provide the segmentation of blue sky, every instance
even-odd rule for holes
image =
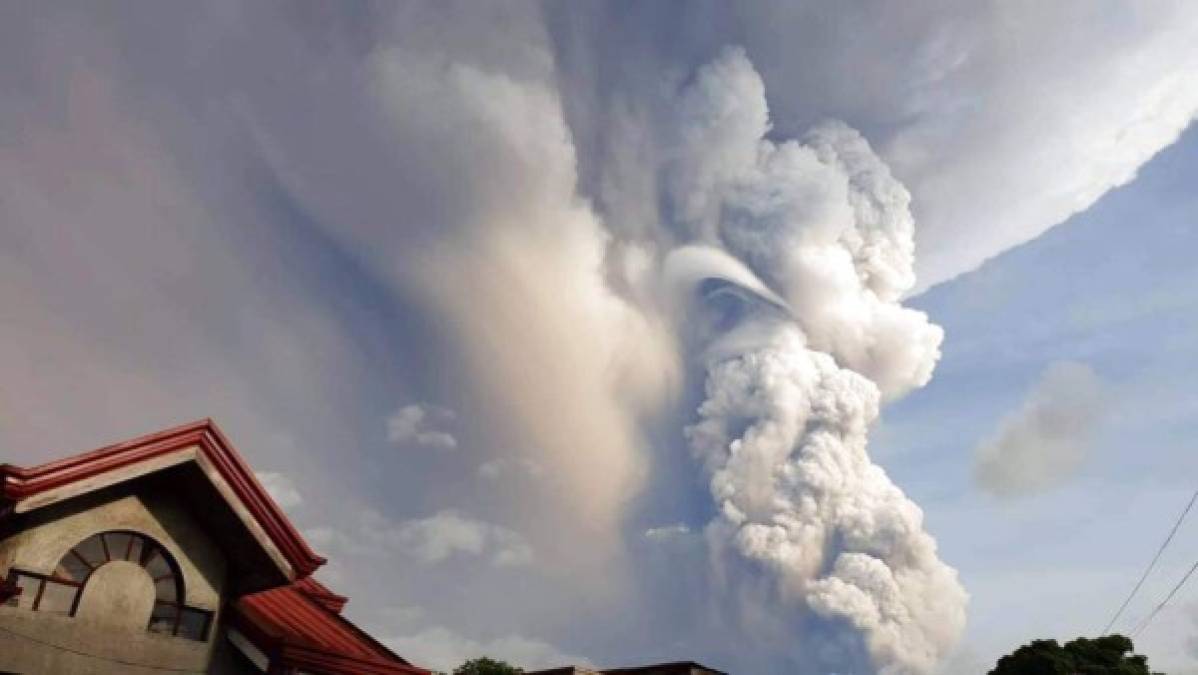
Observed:
[[[483,652],[531,666],[698,658],[737,673],[975,673],[1027,639],[1092,634],[1107,621],[1192,491],[1195,348],[1198,134],[1198,39],[1192,2],[1012,4],[991,7],[773,2],[769,3],[403,3],[7,4],[0,17],[0,166],[0,459],[27,465],[205,416],[227,431],[329,564],[321,578],[351,597],[350,615],[409,658],[443,669]],[[1137,641],[1159,670],[1195,673],[1198,604],[1187,589]],[[1198,555],[1194,524],[1187,525],[1123,620],[1134,624]]]
[[[956,563],[973,595],[970,633],[996,651],[1029,632],[1062,637],[1098,631],[1113,614],[1192,493],[1194,394],[1189,375],[1196,367],[1194,311],[1196,280],[1192,259],[1198,212],[1192,187],[1198,162],[1198,135],[1192,130],[1142,168],[1137,179],[1038,239],[991,260],[977,270],[935,288],[912,301],[946,327],[945,351],[932,383],[886,410],[874,453],[925,509],[947,557]],[[1085,462],[1068,482],[1044,494],[1004,501],[978,492],[972,477],[975,459],[971,450],[993,431],[1048,366],[1061,360],[1088,363],[1107,385],[1113,400],[1087,445]],[[1144,635],[1142,645],[1167,672],[1190,672],[1185,642],[1194,632],[1193,593],[1182,593]],[[1128,631],[1188,568],[1198,551],[1190,522],[1120,622]],[[1022,615],[1024,622],[1010,623],[1010,615]]]

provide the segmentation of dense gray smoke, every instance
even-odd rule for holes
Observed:
[[[899,299],[913,283],[913,226],[907,194],[857,132],[837,123],[814,129],[803,142],[766,140],[769,125],[762,84],[744,55],[732,49],[701,71],[682,99],[680,141],[668,181],[679,221],[699,241],[727,252],[744,265],[707,252],[708,276],[702,276],[694,247],[676,253],[666,266],[687,268],[700,299],[688,314],[690,330],[700,332],[701,360],[706,372],[705,399],[687,433],[694,453],[707,470],[719,516],[706,527],[707,538],[717,556],[736,555],[774,577],[779,608],[800,607],[859,631],[879,673],[929,673],[964,629],[966,596],[954,571],[937,558],[935,541],[922,528],[922,513],[867,456],[867,435],[882,400],[926,383],[938,357],[942,332],[921,313],[900,306]]]
[[[699,71],[660,107],[661,119],[640,128],[647,143],[645,170],[623,200],[657,216],[634,226],[578,197],[577,154],[557,94],[538,77],[510,78],[479,67],[455,66],[436,79],[416,55],[394,52],[376,55],[378,90],[396,124],[417,128],[422,143],[450,148],[463,136],[491,148],[489,172],[472,153],[441,153],[449,172],[478,183],[482,206],[464,210],[434,245],[403,267],[456,332],[461,360],[493,426],[549,475],[525,501],[545,505],[523,528],[539,558],[571,574],[574,587],[614,588],[624,572],[618,540],[620,519],[647,479],[641,421],[661,418],[684,371],[705,371],[705,399],[685,434],[708,474],[718,516],[705,533],[728,588],[751,584],[763,599],[754,610],[797,632],[794,616],[855,638],[880,673],[928,673],[963,629],[965,593],[923,529],[921,513],[868,458],[865,438],[882,402],[927,383],[939,354],[942,330],[899,301],[914,282],[914,226],[907,193],[859,133],[840,123],[826,122],[797,140],[773,140],[763,82],[742,50],[729,49]],[[804,652],[797,658],[835,668],[860,654],[821,659]]]
[[[444,176],[445,205],[407,223],[419,246],[378,246],[373,227],[328,215],[337,239],[350,242],[380,274],[419,296],[451,332],[456,368],[471,390],[460,397],[496,452],[543,468],[545,477],[513,494],[504,524],[525,537],[537,563],[587,598],[610,597],[634,571],[621,544],[622,523],[649,480],[646,426],[668,419],[688,373],[704,372],[705,400],[690,420],[685,437],[710,478],[710,493],[720,515],[705,528],[712,558],[727,589],[753,587],[754,611],[783,629],[785,658],[837,672],[866,658],[879,673],[927,673],[951,647],[963,628],[965,593],[923,529],[921,513],[868,458],[865,439],[881,403],[927,383],[938,357],[942,331],[899,301],[914,283],[914,225],[907,192],[859,133],[841,123],[825,122],[795,141],[773,138],[763,82],[743,51],[728,49],[659,99],[630,105],[622,138],[643,141],[636,155],[613,152],[609,190],[597,206],[581,195],[577,139],[551,77],[549,54],[519,52],[520,67],[498,72],[486,61],[448,64],[415,51],[395,48],[373,52],[368,73],[381,118],[421,163],[420,175]],[[280,156],[277,172],[306,187],[316,213],[341,213],[342,193],[322,186],[324,154],[309,177]],[[810,654],[804,631],[811,625],[848,647],[829,657]],[[427,203],[416,193],[394,210]],[[747,620],[741,625],[749,639],[761,639]]]

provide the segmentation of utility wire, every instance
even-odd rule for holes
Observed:
[[[1112,627],[1130,603],[1156,565],[1164,551],[1173,539],[1180,526],[1198,499],[1198,490],[1196,490],[1183,511],[1174,524],[1168,535],[1158,549],[1155,555],[1130,593],[1102,631],[1100,635],[1107,635]]]
[[[1173,588],[1163,601],[1154,608],[1152,612],[1143,619],[1132,631],[1132,637],[1137,637],[1149,624],[1156,615],[1162,610],[1178,591],[1198,568],[1198,561],[1196,561],[1177,584]]]

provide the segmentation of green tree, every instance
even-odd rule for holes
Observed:
[[[469,660],[454,670],[453,675],[522,675],[524,671],[505,662],[485,657]]]
[[[988,675],[1162,675],[1149,670],[1146,657],[1134,654],[1134,645],[1130,639],[1121,635],[1111,635],[1093,639],[1079,638],[1067,643],[1063,647],[1055,640],[1036,640],[999,659],[996,666]]]

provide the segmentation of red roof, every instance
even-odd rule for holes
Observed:
[[[13,510],[31,509],[65,497],[48,493],[56,489],[144,463],[190,447],[198,447],[199,457],[217,472],[294,570],[291,583],[238,598],[233,604],[233,622],[274,664],[334,675],[430,675],[428,671],[409,664],[340,615],[347,601],[309,576],[326,560],[313,552],[229,442],[212,421],[207,419],[27,469],[7,464],[0,465],[0,519]],[[148,465],[148,474],[160,469],[153,464]],[[46,496],[49,501],[39,503],[38,495]],[[114,482],[132,479],[117,477]]]
[[[230,443],[210,419],[203,420],[31,468],[23,468],[7,464],[0,465],[0,502],[8,502],[10,509],[42,493],[102,474],[139,464],[191,446],[197,446],[204,457],[221,475],[294,570],[295,578],[307,577],[326,561],[314,553],[261,485]]]
[[[345,599],[332,593],[315,581],[305,580],[293,584],[244,596],[235,603],[235,626],[242,630],[258,647],[283,666],[339,675],[377,675],[410,674],[428,675],[429,671],[414,667],[338,614]],[[329,603],[330,598],[340,598],[337,602]]]
[[[294,586],[310,598],[332,612],[340,614],[348,601],[346,597],[334,593],[311,576],[295,583]]]

